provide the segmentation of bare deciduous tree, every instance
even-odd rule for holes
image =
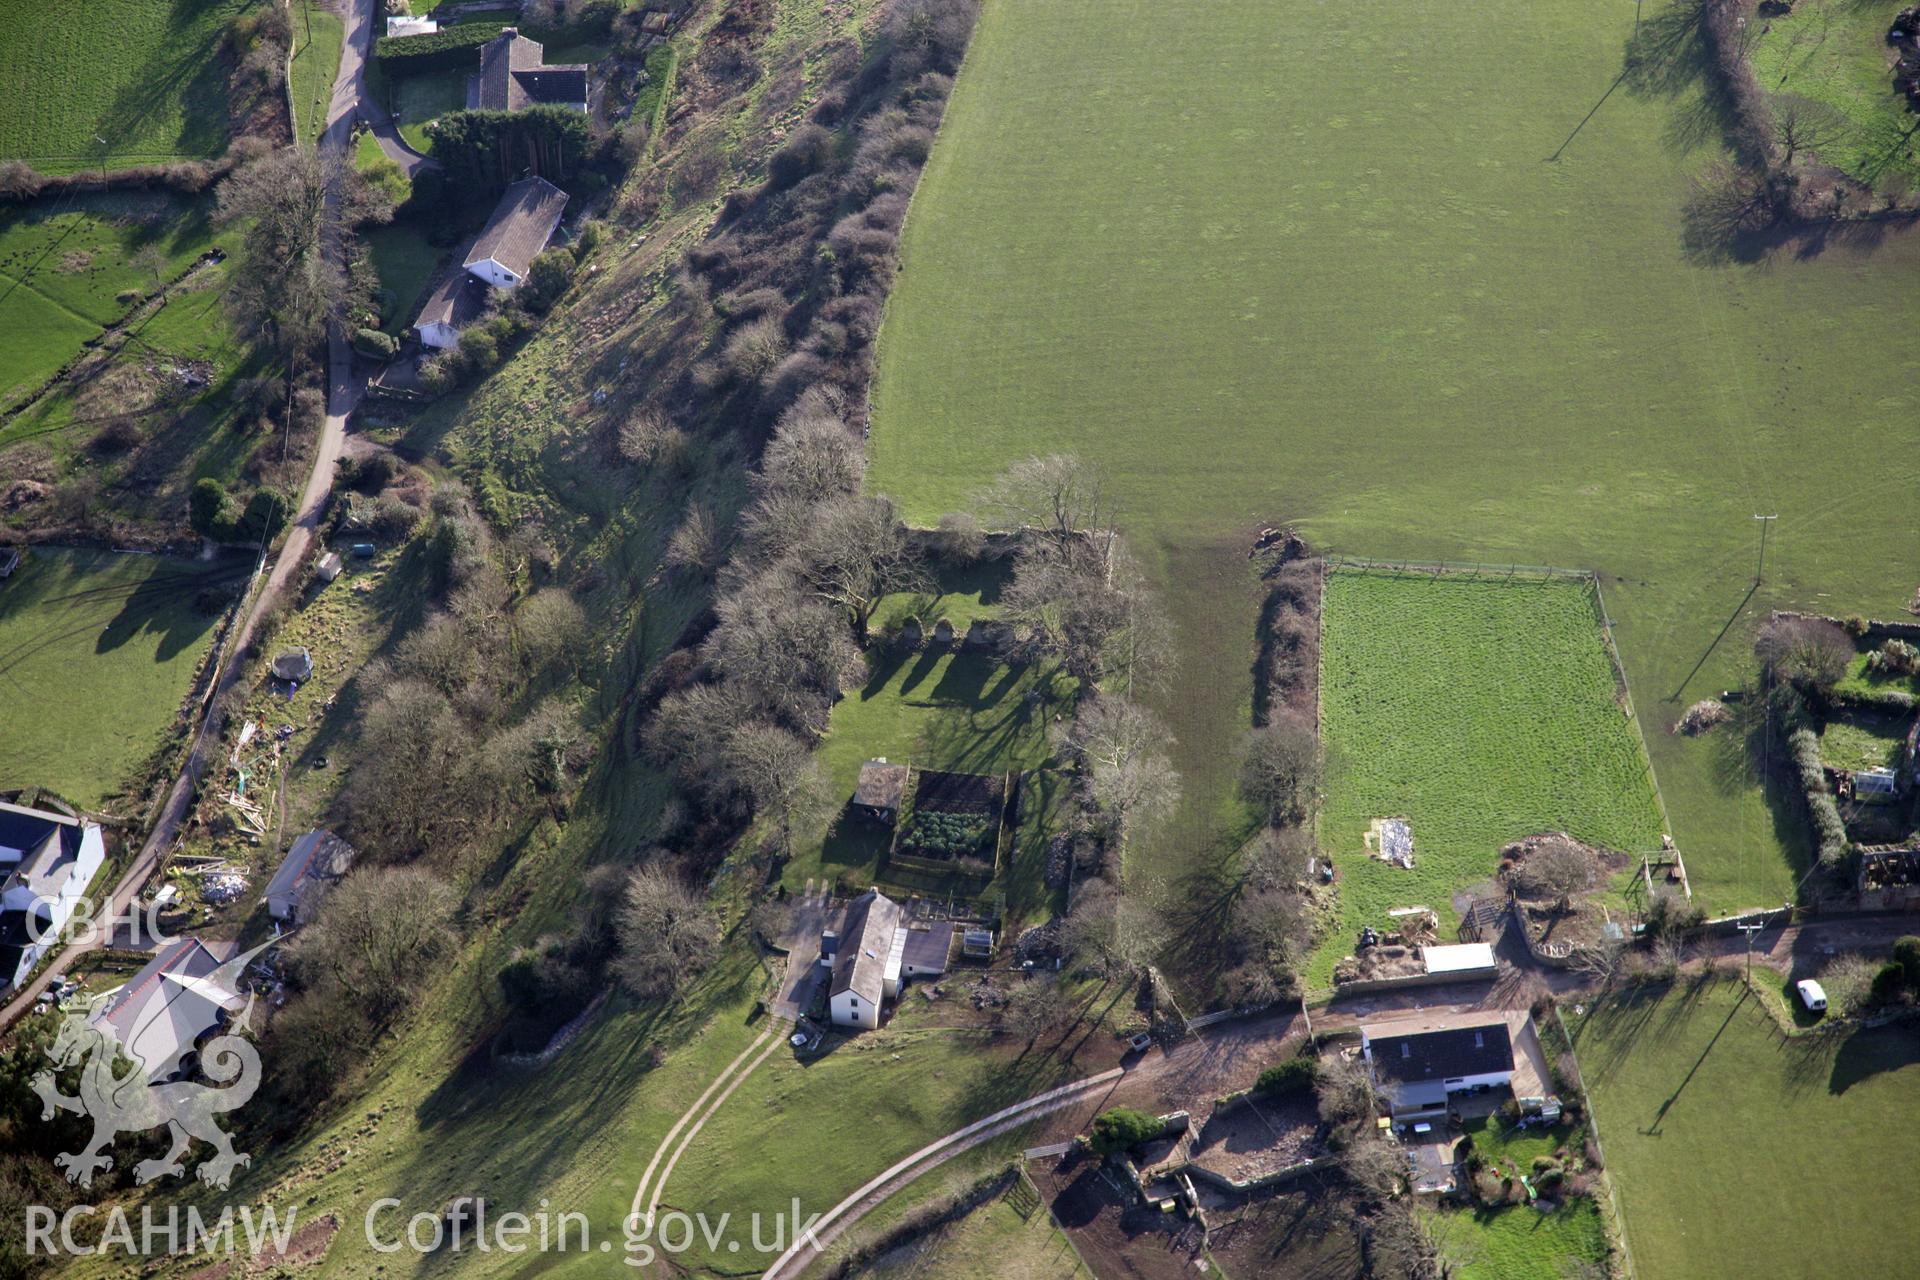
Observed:
[[[924,589],[926,577],[890,499],[851,495],[825,501],[812,510],[808,531],[795,550],[802,577],[821,598],[845,610],[856,640],[864,645],[873,612],[886,594]]]
[[[1575,949],[1571,956],[1571,965],[1574,970],[1600,983],[1603,988],[1610,987],[1618,980],[1624,970],[1625,946],[1624,941],[1604,938],[1598,941]]]
[[[1075,1020],[1076,1008],[1073,1000],[1054,983],[1039,979],[1032,979],[1014,988],[999,1014],[999,1028],[1005,1033],[1019,1038],[1029,1046],[1043,1035],[1065,1031]]]
[[[1826,104],[1796,94],[1778,94],[1770,101],[1775,138],[1782,151],[1782,167],[1790,167],[1802,152],[1818,152],[1832,146],[1847,136],[1849,125],[1844,115]]]
[[[728,770],[752,798],[756,811],[775,822],[780,853],[791,856],[796,835],[813,840],[823,835],[834,806],[831,785],[819,761],[800,738],[785,730],[768,724],[748,723],[735,728],[728,738],[726,749]]]
[[[774,567],[733,585],[715,604],[720,621],[703,645],[702,654],[713,670],[753,691],[766,710],[791,727],[823,732],[832,699],[863,672],[862,658],[839,614],[813,596],[787,572]]]
[[[1593,851],[1568,838],[1551,838],[1539,842],[1531,848],[1514,872],[1515,885],[1525,896],[1554,899],[1557,911],[1570,911],[1573,897],[1594,887],[1600,880],[1600,868]]]
[[[1108,535],[1114,522],[1106,481],[1100,469],[1069,454],[1028,458],[1013,465],[982,495],[981,504],[998,524],[1010,528],[1035,530],[1056,543],[1065,544],[1081,537]]]
[[[762,494],[778,493],[794,496],[809,505],[858,491],[864,474],[865,458],[860,442],[843,421],[818,397],[804,396],[783,414],[765,451],[755,485]]]
[[[344,879],[325,896],[311,924],[302,929],[290,950],[295,972],[309,988],[331,983],[367,1013],[377,1027],[384,1024],[430,981],[434,963],[453,945],[452,923],[458,900],[450,887],[426,870],[413,867],[364,868]]]
[[[669,998],[683,992],[711,962],[719,946],[719,921],[710,908],[673,872],[658,865],[637,869],[629,880],[614,926],[621,948],[615,965],[622,982],[637,995],[649,999]]]
[[[216,219],[224,225],[244,224],[245,269],[232,274],[227,298],[244,325],[262,330],[282,355],[291,358],[311,350],[323,334],[327,320],[343,315],[350,293],[343,264],[351,258],[346,241],[360,223],[386,221],[393,215],[390,197],[364,181],[338,150],[296,146],[273,151],[232,171],[217,190]]]
[[[1109,978],[1142,969],[1165,945],[1167,936],[1163,922],[1149,905],[1126,896],[1106,880],[1097,877],[1082,882],[1076,892],[1062,935],[1063,946]]]
[[[1177,806],[1181,782],[1165,752],[1172,735],[1150,711],[1118,695],[1104,695],[1083,703],[1068,732],[1068,744],[1085,765],[1089,796],[1123,844],[1136,826],[1154,823]]]
[[[1316,810],[1322,775],[1322,760],[1318,738],[1311,725],[1295,715],[1281,714],[1266,726],[1250,731],[1244,743],[1240,775],[1240,790],[1244,798],[1261,812],[1269,825],[1278,826],[1305,821]]]

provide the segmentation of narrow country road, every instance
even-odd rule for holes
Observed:
[[[434,167],[434,162],[411,147],[400,134],[391,114],[366,90],[365,67],[372,54],[377,10],[377,0],[351,0],[346,19],[346,33],[329,118],[328,134],[345,119],[340,145],[345,145],[355,114],[365,121],[384,154],[398,164],[409,180],[424,168]],[[343,99],[343,85],[349,90]]]
[[[244,655],[263,619],[284,593],[313,543],[343,449],[346,421],[365,387],[353,370],[351,348],[337,325],[329,331],[328,381],[326,414],[315,447],[313,464],[292,523],[270,572],[240,625],[229,632],[218,660],[212,693],[201,705],[211,710],[238,680]],[[217,758],[211,714],[201,716],[182,767],[141,850],[93,915],[95,919],[114,919],[130,907],[171,846],[210,758]],[[349,29],[320,147],[346,149],[364,81],[364,53],[370,34],[375,0],[354,0]],[[91,937],[84,937],[67,945],[0,1010],[0,1030],[28,1011],[55,974],[63,973],[82,954],[97,945]]]

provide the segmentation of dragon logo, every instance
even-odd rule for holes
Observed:
[[[54,1157],[71,1183],[89,1188],[95,1174],[114,1166],[106,1150],[118,1134],[168,1127],[173,1143],[164,1156],[135,1165],[137,1183],[184,1174],[184,1158],[194,1138],[212,1146],[216,1153],[197,1169],[201,1181],[226,1190],[235,1169],[251,1163],[248,1153],[238,1153],[216,1117],[244,1105],[256,1092],[262,1074],[257,1050],[246,1038],[255,999],[240,992],[240,975],[262,946],[219,964],[196,939],[180,939],[160,954],[139,979],[67,1012],[49,1051],[52,1067],[37,1074],[30,1083],[43,1102],[43,1120],[62,1110],[91,1117],[95,1128],[84,1150]],[[60,1092],[54,1072],[77,1065],[81,1068],[77,1097]],[[230,1024],[195,1049],[195,1031],[217,1028],[223,1014],[233,1014]],[[224,1088],[182,1078],[196,1055],[201,1072]]]

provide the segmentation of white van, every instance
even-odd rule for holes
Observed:
[[[1827,998],[1820,983],[1814,980],[1808,979],[1799,981],[1796,985],[1796,991],[1806,1009],[1812,1012],[1821,1012],[1826,1010],[1828,1006]]]

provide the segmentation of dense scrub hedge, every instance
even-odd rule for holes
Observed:
[[[460,68],[478,70],[478,48],[499,35],[501,27],[490,22],[446,28],[429,34],[380,37],[375,46],[375,57],[388,74],[405,75]]]

